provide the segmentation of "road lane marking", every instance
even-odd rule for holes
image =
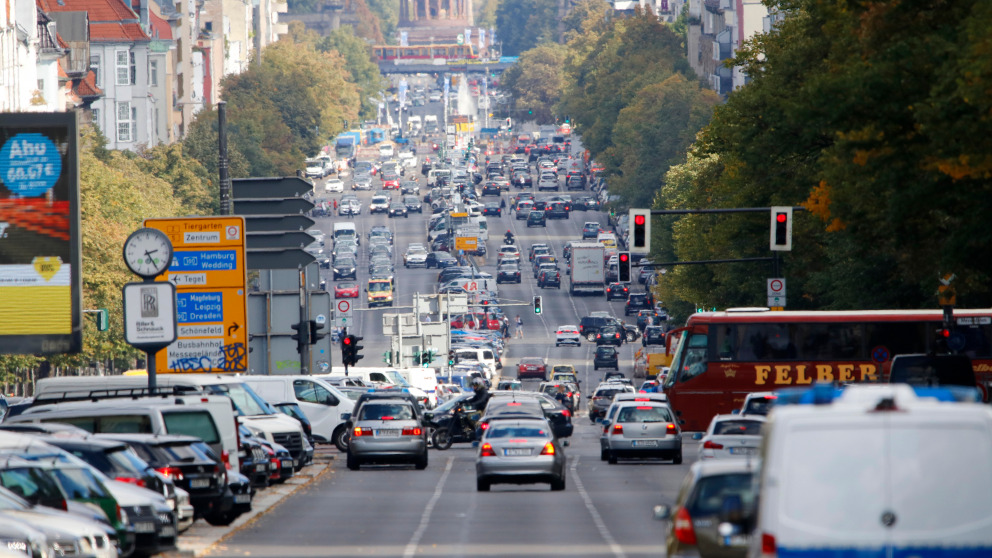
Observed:
[[[579,455],[573,458],[570,469],[571,476],[583,501],[603,539],[607,544],[613,554],[617,558],[626,558],[623,550],[613,537],[606,526],[601,516],[596,509],[590,496],[586,490],[577,472],[577,466],[579,459]]]
[[[417,529],[414,533],[404,551],[403,558],[415,557],[417,546],[428,526],[433,510],[442,493],[444,485],[453,467],[454,457],[449,457],[444,471],[437,484],[432,497],[422,512],[421,520]]]

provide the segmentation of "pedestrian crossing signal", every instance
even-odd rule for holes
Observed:
[[[534,310],[535,314],[542,314],[542,296],[534,296],[533,301]]]

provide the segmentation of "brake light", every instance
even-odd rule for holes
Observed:
[[[174,481],[181,481],[184,479],[184,475],[180,469],[176,467],[167,466],[165,467],[160,467],[155,470],[164,476],[172,479]]]
[[[412,428],[403,428],[401,433],[405,436],[419,436],[423,433],[420,427],[414,427]]]
[[[571,416],[571,413],[567,408],[562,410],[562,415],[566,417],[566,418]]]
[[[353,436],[356,437],[367,436],[372,434],[372,429],[367,427],[364,428],[360,427],[355,427],[353,430]]]
[[[612,433],[615,434],[622,434],[623,432],[623,426],[619,424],[614,424],[613,426]]]
[[[386,421],[390,420],[394,420],[394,417],[390,416],[385,416],[381,417],[381,420]]]
[[[496,455],[490,443],[484,443],[481,447],[480,453],[480,457],[495,457]]]
[[[547,443],[546,443],[540,455],[554,455],[555,453],[555,449],[553,443],[549,442]]]
[[[224,465],[225,469],[231,469],[232,465],[229,451],[225,450],[222,450],[221,460]],[[239,446],[240,448],[240,443]]]
[[[146,482],[142,479],[134,477],[118,476],[113,479],[120,482],[124,482],[129,484],[133,484],[140,487],[146,487]]]
[[[489,426],[490,426],[489,423],[485,423],[485,422],[480,424],[480,427],[482,431],[488,430]]]
[[[696,545],[697,541],[693,526],[691,517],[687,510],[683,506],[676,514],[674,520],[674,535],[679,542],[685,544]]]
[[[711,441],[706,441],[703,445],[704,450],[705,449],[722,449],[725,447],[721,444],[718,444]]]
[[[511,402],[507,403],[507,406],[519,406],[523,405],[519,402],[513,401],[515,402]]]
[[[651,400],[648,398],[635,398],[634,401],[637,402],[648,402]]]
[[[677,429],[675,424],[673,423],[668,423],[666,427],[666,434],[677,434]]]
[[[761,542],[762,556],[773,557],[777,554],[777,544],[774,535],[767,533],[762,533]]]

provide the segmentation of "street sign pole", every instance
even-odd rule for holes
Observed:
[[[300,283],[299,292],[300,297],[299,303],[300,324],[307,324],[309,320],[309,310],[307,302],[307,285],[306,266],[299,270]],[[304,375],[309,375],[310,353],[310,343],[305,343],[301,345],[300,358],[300,373]]]

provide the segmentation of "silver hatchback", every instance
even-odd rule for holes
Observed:
[[[615,404],[615,413],[612,419],[603,422],[604,430],[601,442],[601,458],[615,465],[619,458],[654,458],[671,459],[674,464],[682,464],[682,434],[671,408],[665,403],[650,401],[629,401]]]
[[[523,418],[507,420],[493,421],[481,439],[476,461],[477,491],[488,491],[491,485],[497,483],[523,484],[550,483],[552,491],[565,490],[565,457],[548,421],[541,418]]]
[[[378,399],[367,401],[356,412],[347,455],[347,467],[351,470],[358,470],[363,463],[391,463],[400,462],[411,463],[418,469],[425,469],[428,464],[427,444],[425,430],[417,418],[417,413],[409,401],[398,399]]]

